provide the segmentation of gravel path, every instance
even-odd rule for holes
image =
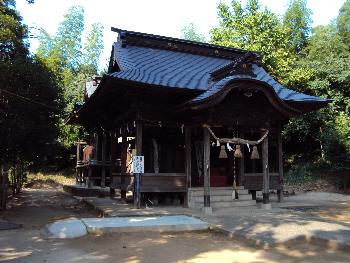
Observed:
[[[266,250],[254,248],[239,240],[230,239],[223,235],[214,232],[168,233],[153,233],[147,232],[108,234],[102,235],[88,235],[80,238],[53,240],[44,238],[44,231],[46,224],[61,219],[69,218],[96,217],[96,215],[83,206],[76,200],[57,189],[40,190],[36,189],[25,189],[22,195],[11,202],[11,206],[8,211],[0,215],[0,219],[4,219],[13,222],[23,224],[23,228],[12,230],[6,230],[0,231],[0,262],[51,262],[150,262],[154,263],[161,262],[301,262],[350,262],[350,254],[324,249],[314,246],[297,243]]]

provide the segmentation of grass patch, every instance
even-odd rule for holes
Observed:
[[[59,173],[55,174],[49,173],[45,174],[40,172],[36,173],[29,173],[27,177],[27,181],[25,185],[26,187],[33,188],[57,187],[65,185],[68,185],[75,184],[75,180],[74,176],[69,176]]]

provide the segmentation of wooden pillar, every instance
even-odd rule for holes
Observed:
[[[90,164],[87,169],[88,169],[87,173],[88,171],[88,188],[91,188],[92,186],[92,168]]]
[[[122,133],[122,140],[120,149],[121,153],[121,183],[120,181],[121,189],[121,198],[125,200],[126,200],[126,181],[125,179],[127,171],[127,150],[128,148],[126,131],[123,128]]]
[[[244,178],[245,180],[244,176],[245,156],[244,152],[245,154],[245,145],[241,145],[241,148],[242,156],[243,157],[239,158],[239,180],[238,182],[239,186],[243,186],[244,184]],[[242,137],[244,138],[243,135]]]
[[[185,169],[186,175],[187,189],[185,204],[185,205],[189,206],[189,202],[188,189],[191,188],[191,161],[192,163],[191,156],[191,135],[192,127],[190,126],[186,126],[185,129]]]
[[[113,131],[110,135],[110,167],[109,171],[110,183],[110,195],[113,196],[114,196],[115,192],[115,188],[112,183],[113,183],[113,173],[116,172],[116,148],[117,144],[116,140],[117,140],[116,136]]]
[[[153,159],[154,173],[158,174],[159,172],[159,147],[157,142],[156,139],[153,138],[152,140],[153,148]]]
[[[101,187],[105,188],[106,174],[106,161],[107,147],[106,149],[107,136],[105,132],[104,131],[102,135],[101,152],[102,165],[101,168]]]
[[[269,174],[268,155],[268,136],[263,140],[262,145],[262,158],[263,182],[263,204],[268,204],[269,202]]]
[[[94,139],[93,155],[93,159],[97,161],[99,160],[99,156],[100,140],[100,136],[98,132],[95,132],[95,137],[94,135],[95,141]]]
[[[134,187],[134,208],[140,208],[141,206],[141,196],[140,192],[141,180],[141,174],[135,174]],[[138,120],[136,123],[136,155],[138,156],[142,155],[142,138],[143,134],[142,133],[143,131],[142,122]]]
[[[0,186],[0,210],[5,210],[6,208],[7,201],[8,195],[7,190],[8,192],[8,165],[4,164],[5,165],[1,165],[1,169]]]
[[[280,130],[278,130],[277,134],[277,138],[278,156],[278,162],[279,176],[281,187],[281,188],[277,190],[278,200],[278,202],[281,202],[283,199],[283,172],[283,158],[282,139],[282,135]]]
[[[203,127],[203,148],[204,146],[203,153],[203,161],[204,181],[204,212],[210,212],[205,210],[207,209],[205,208],[210,208],[210,137],[208,129],[205,127]]]
[[[78,168],[79,165],[81,160],[80,155],[81,145],[78,141],[76,144],[77,145],[76,158],[76,184],[79,184],[80,180],[80,168]]]

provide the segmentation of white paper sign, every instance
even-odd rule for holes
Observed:
[[[144,173],[144,156],[133,156],[133,173]]]

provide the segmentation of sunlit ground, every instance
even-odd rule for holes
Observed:
[[[0,262],[48,262],[52,263],[71,262],[148,262],[152,263],[169,262],[286,262],[350,262],[350,251],[337,251],[309,245],[304,242],[290,242],[286,245],[268,249],[256,248],[242,241],[236,240],[215,232],[159,233],[144,232],[101,235],[89,235],[81,238],[69,240],[47,240],[43,234],[46,224],[56,220],[72,217],[97,217],[91,212],[83,207],[69,196],[53,189],[44,191],[33,189],[24,192],[22,196],[17,198],[14,205],[5,213],[0,216],[10,221],[24,224],[22,229],[0,231]],[[325,209],[311,212],[318,213],[320,217],[336,217],[340,220],[350,220],[347,214],[349,206],[344,205],[344,209]],[[288,220],[296,223],[295,219],[289,218]]]

